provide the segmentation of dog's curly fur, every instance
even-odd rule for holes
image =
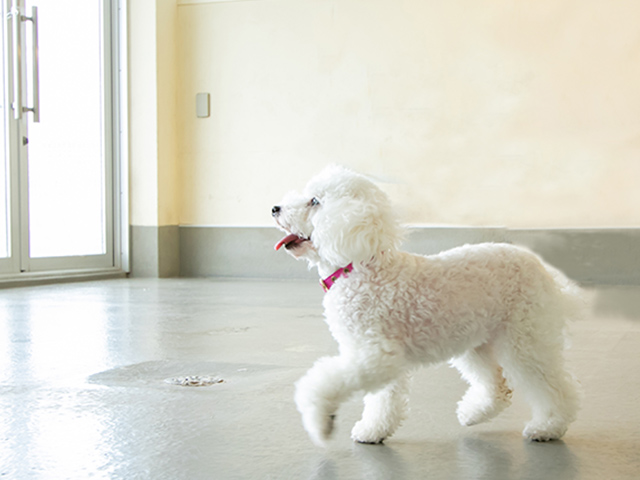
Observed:
[[[362,443],[379,443],[393,434],[404,419],[408,408],[408,374],[415,366],[450,360],[470,386],[458,406],[457,415],[461,425],[473,425],[492,419],[511,403],[511,387],[522,391],[531,406],[534,415],[522,434],[531,440],[546,441],[561,438],[577,414],[578,396],[574,379],[563,367],[564,327],[567,320],[580,314],[580,291],[560,273],[528,250],[507,244],[490,243],[463,246],[432,256],[413,255],[398,250],[403,231],[385,194],[369,179],[342,167],[330,166],[310,181],[302,194],[291,193],[271,211],[278,225],[288,235],[280,242],[293,257],[306,259],[324,277],[353,262],[353,271],[338,280],[324,298],[325,319],[339,346],[339,356],[321,358],[296,384],[295,401],[305,428],[313,441],[322,446],[332,433],[333,422],[338,406],[356,391],[365,391],[363,418],[352,429],[352,439]]]

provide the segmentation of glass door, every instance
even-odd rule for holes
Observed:
[[[35,272],[110,268],[115,266],[113,178],[114,157],[111,36],[112,2],[108,0],[86,0],[72,3],[48,0],[3,0],[4,55],[2,83],[5,99],[2,110],[4,121],[4,167],[0,176],[0,261],[7,260],[4,271]]]
[[[10,233],[10,215],[8,210],[11,203],[8,197],[10,192],[9,183],[10,173],[9,164],[7,160],[6,148],[7,146],[5,138],[5,129],[6,125],[4,120],[5,114],[5,98],[0,98],[0,110],[2,117],[0,120],[0,261],[4,261],[10,256],[11,244],[9,237]],[[5,87],[3,65],[0,65],[0,92],[5,92]]]
[[[18,144],[11,139],[16,138],[18,123],[13,120],[12,96],[13,92],[13,69],[11,63],[12,57],[7,49],[13,44],[9,37],[11,30],[9,26],[8,12],[7,8],[10,4],[3,2],[1,14],[5,20],[0,28],[0,42],[2,42],[0,67],[0,274],[9,273],[20,271],[20,257],[19,212],[18,177],[17,173],[19,168],[18,157]]]

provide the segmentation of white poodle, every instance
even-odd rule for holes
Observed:
[[[333,165],[311,180],[302,194],[291,193],[271,212],[277,223],[287,234],[276,246],[318,268],[326,294],[323,301],[327,323],[339,346],[339,356],[321,358],[296,384],[295,401],[306,430],[315,443],[322,446],[332,433],[334,416],[340,404],[357,391],[366,391],[363,416],[352,429],[352,438],[359,443],[379,443],[393,434],[405,417],[408,407],[408,374],[419,365],[450,360],[470,386],[456,409],[460,424],[469,426],[490,420],[510,404],[513,387],[522,390],[534,413],[523,433],[526,438],[537,441],[560,439],[576,416],[578,396],[574,381],[563,365],[563,328],[567,319],[580,314],[579,290],[558,272],[525,249],[506,244],[467,245],[432,256],[418,256],[397,250],[403,234],[386,195],[366,177]]]

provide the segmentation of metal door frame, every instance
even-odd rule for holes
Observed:
[[[128,139],[127,131],[128,91],[126,44],[127,0],[102,0],[103,30],[102,46],[104,62],[103,107],[104,112],[103,127],[105,170],[105,219],[106,253],[102,255],[41,258],[30,258],[28,239],[28,181],[27,146],[21,141],[27,128],[25,114],[19,121],[12,118],[13,109],[4,108],[9,164],[11,256],[0,260],[0,283],[8,281],[36,279],[43,277],[61,277],[97,274],[120,273],[129,269],[128,236]],[[4,24],[3,28],[5,45],[4,64],[7,85],[3,94],[7,108],[11,105],[14,75],[11,75],[13,46],[11,25],[12,19],[7,14],[14,2],[18,2],[24,14],[24,0],[2,0]],[[21,33],[25,35],[27,30],[23,27]],[[24,70],[26,61],[20,62]],[[23,83],[26,76],[23,71]]]

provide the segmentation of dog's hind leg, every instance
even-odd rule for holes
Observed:
[[[502,369],[494,358],[493,350],[489,344],[485,344],[451,360],[450,364],[457,368],[464,379],[471,385],[459,403],[458,402],[457,416],[461,425],[470,426],[491,420],[511,404],[511,392],[502,373]]]
[[[378,444],[393,434],[405,418],[408,410],[409,374],[405,373],[398,378],[381,389],[367,394],[364,399],[364,408],[362,419],[356,423],[351,433],[351,437],[355,442],[370,444]]]
[[[523,430],[523,436],[534,441],[546,441],[558,439],[563,436],[571,422],[575,419],[579,401],[579,396],[575,381],[564,367],[562,337],[558,335],[552,336],[545,333],[544,329],[532,330],[526,334],[526,343],[522,337],[512,335],[497,351],[498,357],[507,377],[519,391],[523,392],[532,409],[533,417]]]

